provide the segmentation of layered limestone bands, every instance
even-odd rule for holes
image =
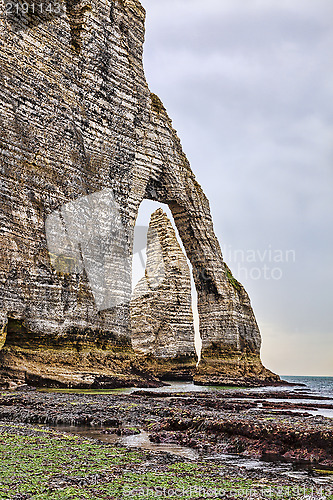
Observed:
[[[4,348],[0,352],[0,377],[1,385],[12,387],[23,383],[43,387],[98,388],[131,387],[156,387],[160,385],[159,381],[148,372],[143,360],[138,360],[133,350],[129,339],[123,336],[118,337],[106,331],[78,328],[73,328],[65,335],[36,335],[36,331],[30,331],[22,320],[9,319],[5,329],[6,340]]]
[[[215,336],[211,334],[203,334],[201,360],[194,379],[195,383],[203,385],[209,384],[216,385],[229,385],[242,386],[261,385],[267,382],[274,383],[281,379],[263,366],[260,357],[261,340],[258,328],[248,295],[243,287],[233,276],[228,266],[224,263],[227,280],[224,294],[214,299],[214,308],[220,301],[220,307],[224,309],[225,313],[222,323],[226,335]],[[229,333],[236,329],[236,333],[233,337],[236,343],[230,341]]]
[[[136,353],[149,355],[147,361],[153,374],[162,378],[191,379],[194,373],[197,359],[195,349],[193,319],[191,303],[191,283],[190,272],[186,258],[178,242],[172,225],[167,216],[161,208],[152,214],[147,237],[147,262],[144,276],[135,287],[131,304],[131,341]]]
[[[126,247],[127,257],[131,255],[135,222],[140,204],[144,198],[167,203],[171,210],[186,252],[192,264],[197,291],[206,373],[210,366],[219,371],[214,362],[221,356],[208,354],[216,344],[232,352],[246,353],[259,359],[260,335],[246,292],[235,288],[229,277],[213,227],[208,201],[195,179],[172,124],[160,100],[150,92],[144,74],[142,60],[145,12],[138,0],[92,0],[88,5],[84,2],[67,2],[61,14],[49,12],[46,16],[11,12],[0,17],[0,252],[0,338],[2,373],[6,377],[15,372],[25,379],[37,377],[63,382],[63,373],[68,379],[99,375],[136,377],[137,369],[132,362],[134,353],[129,343],[131,272],[119,271],[118,259],[100,260],[100,276],[106,276],[104,265],[108,265],[107,276],[122,276],[114,293],[109,287],[96,284],[87,260],[96,246],[89,247],[89,231],[84,231],[75,241],[75,255],[83,259],[81,264],[70,269],[66,264],[62,272],[51,265],[53,257],[48,252],[45,223],[52,215],[57,224],[66,223],[63,206],[77,207],[86,196],[108,191],[117,205],[117,224],[115,240]],[[16,321],[23,329],[12,336]],[[115,351],[125,356],[116,358]],[[108,297],[101,296],[107,288]],[[55,349],[59,344],[67,347]],[[104,309],[106,304],[115,306]]]

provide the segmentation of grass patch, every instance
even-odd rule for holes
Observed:
[[[236,290],[240,292],[242,288],[242,286],[240,282],[235,278],[234,277],[229,267],[225,264],[227,278],[230,283]]]

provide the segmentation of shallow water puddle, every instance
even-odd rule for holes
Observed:
[[[119,436],[115,434],[106,434],[102,431],[107,430],[101,427],[95,428],[88,426],[61,426],[53,426],[53,428],[65,433],[69,433],[83,437],[99,440],[106,443],[128,447],[137,448],[148,451],[169,453],[190,460],[220,461],[228,465],[240,467],[249,470],[259,470],[267,473],[271,472],[297,479],[308,478],[311,476],[314,483],[320,485],[329,485],[333,487],[333,476],[314,470],[309,464],[296,464],[274,461],[265,461],[251,458],[243,457],[239,455],[215,453],[201,457],[196,450],[170,443],[152,443],[149,439],[149,434],[141,428],[139,434],[124,436]]]
[[[102,432],[103,428],[94,428],[87,426],[53,426],[58,430],[62,432],[69,433],[89,438],[96,439],[109,444],[119,444],[128,447],[138,448],[149,451],[164,452],[176,455],[191,460],[197,460],[199,456],[198,452],[190,448],[180,446],[175,444],[165,443],[161,444],[153,443],[149,440],[149,436],[147,432],[141,429],[139,434],[128,436],[119,436],[115,434],[106,434]]]
[[[199,458],[199,454],[194,450],[190,448],[180,446],[175,444],[165,443],[159,444],[153,443],[149,440],[149,436],[147,432],[141,430],[141,434],[130,436],[123,437],[119,438],[119,443],[125,446],[134,447],[138,447],[142,449],[153,451],[159,451],[166,452],[172,454],[178,455],[191,460],[195,460]]]
[[[238,455],[226,454],[213,454],[202,458],[205,460],[219,460],[223,462],[227,465],[232,465],[250,470],[260,470],[261,472],[278,474],[297,479],[311,478],[314,483],[320,485],[328,485],[333,486],[333,477],[324,475],[326,474],[321,475],[319,470],[316,474],[312,466],[305,464],[295,464],[283,462],[271,461],[266,461],[250,458],[245,458]]]

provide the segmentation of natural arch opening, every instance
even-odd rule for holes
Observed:
[[[146,250],[147,246],[147,234],[151,215],[160,207],[167,215],[173,226],[179,244],[186,258],[190,270],[192,307],[194,330],[195,334],[194,338],[196,351],[199,361],[201,357],[201,349],[202,345],[200,333],[200,328],[197,301],[197,292],[193,276],[193,270],[192,265],[188,258],[174,221],[172,213],[168,205],[154,201],[145,199],[140,205],[134,231],[133,255],[132,264],[132,291],[136,287],[137,283],[144,277],[147,260]]]

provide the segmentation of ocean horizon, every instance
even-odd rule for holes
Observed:
[[[306,388],[319,395],[324,396],[328,396],[333,398],[333,376],[298,376],[280,375],[281,379],[291,383],[300,384],[305,384]]]

